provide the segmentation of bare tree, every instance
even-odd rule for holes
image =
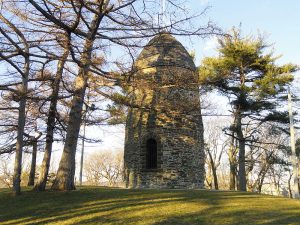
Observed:
[[[248,150],[246,156],[246,165],[247,185],[249,190],[260,193],[263,191],[263,186],[265,187],[272,186],[269,184],[276,180],[277,186],[277,192],[279,187],[284,183],[282,181],[277,183],[277,175],[283,176],[281,179],[287,175],[286,173],[289,169],[289,164],[287,160],[286,161],[288,151],[286,147],[287,143],[287,134],[279,132],[274,129],[275,124],[268,123],[261,127],[255,131],[260,135],[256,135],[255,142],[254,144],[248,146]]]
[[[85,162],[84,171],[88,184],[99,185],[107,183],[109,187],[110,186],[118,186],[122,183],[123,169],[123,155],[122,150],[114,153],[110,151],[106,151],[104,152],[99,152],[90,154]]]
[[[30,65],[29,44],[25,36],[21,30],[14,25],[12,21],[7,19],[1,11],[0,16],[0,31],[1,35],[0,37],[6,48],[0,51],[0,57],[1,61],[4,61],[17,73],[21,80],[20,84],[17,89],[11,90],[16,94],[19,103],[18,112],[17,139],[16,143],[13,185],[14,195],[20,195],[20,187],[22,164],[23,137],[24,133],[26,100],[28,85],[28,81],[30,69]],[[1,86],[1,90],[9,90],[11,85],[6,84]],[[4,8],[2,11],[6,9]]]
[[[218,190],[219,189],[217,172],[219,165],[220,167],[222,157],[225,152],[226,148],[228,144],[223,133],[222,129],[228,121],[223,121],[212,119],[208,121],[207,121],[205,125],[205,139],[206,145],[205,149],[206,153],[206,162],[208,166],[210,173],[210,174],[207,173],[208,176],[212,176],[213,179],[214,189]]]
[[[4,158],[1,157],[0,160],[0,187],[6,187],[11,188],[12,184],[13,174],[9,167],[9,158],[4,159]]]

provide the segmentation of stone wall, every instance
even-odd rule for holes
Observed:
[[[155,42],[151,42],[154,46],[149,46],[144,49],[136,63],[136,72],[132,79],[132,85],[129,91],[131,98],[131,102],[134,107],[130,108],[127,116],[124,159],[126,187],[131,188],[203,188],[204,180],[204,152],[203,129],[200,104],[198,81],[193,62],[183,46],[169,35],[163,37],[165,41],[159,39],[158,44],[155,46]],[[155,139],[157,143],[157,169],[146,169],[146,143],[149,138]],[[173,58],[178,50],[178,58]],[[182,63],[182,59],[188,60]]]

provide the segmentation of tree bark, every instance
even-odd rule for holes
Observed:
[[[262,189],[262,187],[264,183],[265,176],[267,171],[264,171],[259,182],[257,190],[258,193],[261,193]]]
[[[81,121],[82,108],[86,89],[88,80],[88,75],[91,59],[92,48],[94,40],[86,40],[85,46],[82,54],[81,61],[84,66],[80,68],[79,73],[75,81],[75,89],[70,110],[68,124],[66,138],[62,156],[57,174],[51,189],[56,190],[74,190],[75,188],[74,180],[75,172],[75,160],[76,150],[77,144]]]
[[[289,175],[288,184],[289,198],[293,198],[292,188],[291,187],[291,182],[293,174],[292,173]]]
[[[237,112],[236,125],[236,130],[238,139],[239,147],[239,155],[238,159],[239,169],[238,175],[239,181],[239,186],[238,190],[242,191],[246,191],[246,179],[245,160],[245,139],[243,135],[242,128],[242,119],[241,112],[239,111]]]
[[[235,190],[236,184],[236,165],[234,161],[233,163],[230,159],[230,184],[229,186],[230,190]]]
[[[236,157],[235,153],[235,149],[234,140],[235,142],[234,135],[234,131],[233,134],[231,138],[231,144],[228,155],[229,155],[230,174],[230,180],[229,189],[231,190],[235,190],[236,184],[236,170],[237,172],[236,165],[236,161],[235,157]]]
[[[34,140],[32,146],[32,156],[30,172],[29,176],[28,185],[26,186],[33,186],[34,184],[35,177],[36,165],[37,148],[37,140]]]
[[[58,190],[74,190],[75,188],[74,180],[75,172],[75,157],[77,144],[81,121],[81,116],[84,97],[87,84],[87,76],[84,76],[84,71],[81,71],[81,75],[76,79],[76,85],[81,86],[77,90],[73,97],[72,101],[71,112],[70,110],[68,125],[66,138],[62,156],[57,174],[51,189]]]
[[[89,71],[91,64],[91,59],[93,51],[93,47],[97,32],[104,15],[109,12],[112,8],[108,9],[106,8],[109,2],[108,0],[105,4],[100,4],[97,10],[98,12],[94,16],[90,26],[89,27],[89,31],[86,37],[84,46],[81,55],[80,59],[81,65],[77,76],[74,83],[75,85],[75,89],[71,105],[71,109],[69,115],[68,125],[67,130],[65,143],[62,156],[57,174],[51,189],[56,190],[75,190],[74,176],[75,178],[75,158],[78,139],[79,132],[82,118],[82,108],[89,75]]]
[[[50,165],[52,149],[55,124],[56,113],[58,97],[59,92],[59,88],[62,77],[64,66],[69,53],[69,49],[65,49],[64,53],[61,60],[59,61],[55,78],[52,91],[51,99],[48,116],[47,125],[46,142],[43,160],[42,162],[41,169],[38,181],[34,188],[35,190],[40,191],[44,191],[46,187],[47,181]]]
[[[13,186],[13,191],[15,195],[19,195],[21,193],[21,189],[20,185],[21,179],[22,163],[23,143],[24,130],[25,122],[25,117],[26,97],[22,96],[19,107],[18,123],[17,138],[16,146],[15,159],[14,165]],[[27,92],[27,79],[23,79],[23,90],[24,92],[26,90],[25,94]]]
[[[26,116],[26,109],[27,93],[28,85],[29,65],[30,65],[28,52],[29,54],[29,48],[26,41],[24,36],[20,33],[19,34],[25,43],[26,49],[26,53],[24,53],[25,62],[24,67],[24,72],[22,75],[22,90],[20,94],[19,112],[18,119],[17,139],[16,146],[15,159],[14,166],[13,185],[13,189],[14,195],[20,195],[21,191],[20,183],[21,183],[22,162],[23,146],[23,141],[24,131]]]
[[[209,159],[211,166],[212,173],[214,182],[214,186],[215,190],[216,190],[220,189],[218,187],[218,179],[216,171],[216,167],[212,156],[209,149],[208,151],[207,151],[207,152],[209,156]]]

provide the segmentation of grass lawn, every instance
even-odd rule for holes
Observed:
[[[145,224],[151,224],[160,225],[167,224],[171,225],[184,224],[254,224],[300,224],[300,200],[293,200],[284,198],[248,193],[220,191],[189,190],[185,191],[181,190],[136,190],[114,189],[94,187],[83,187],[75,191],[67,192],[57,192],[47,191],[43,193],[38,193],[28,190],[24,191],[22,195],[18,197],[13,197],[9,189],[0,189],[0,224],[94,224],[132,224],[136,225]]]

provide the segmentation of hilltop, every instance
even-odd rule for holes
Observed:
[[[10,190],[6,189],[0,189],[0,224],[95,224],[133,224],[137,225],[152,224],[158,225],[167,224],[173,225],[180,224],[283,224],[300,224],[300,201],[278,197],[250,193],[223,191],[191,190],[132,190],[94,187],[82,187],[75,191],[67,192],[57,192],[47,191],[43,193],[37,193],[29,190],[25,190],[20,197],[13,197]]]

